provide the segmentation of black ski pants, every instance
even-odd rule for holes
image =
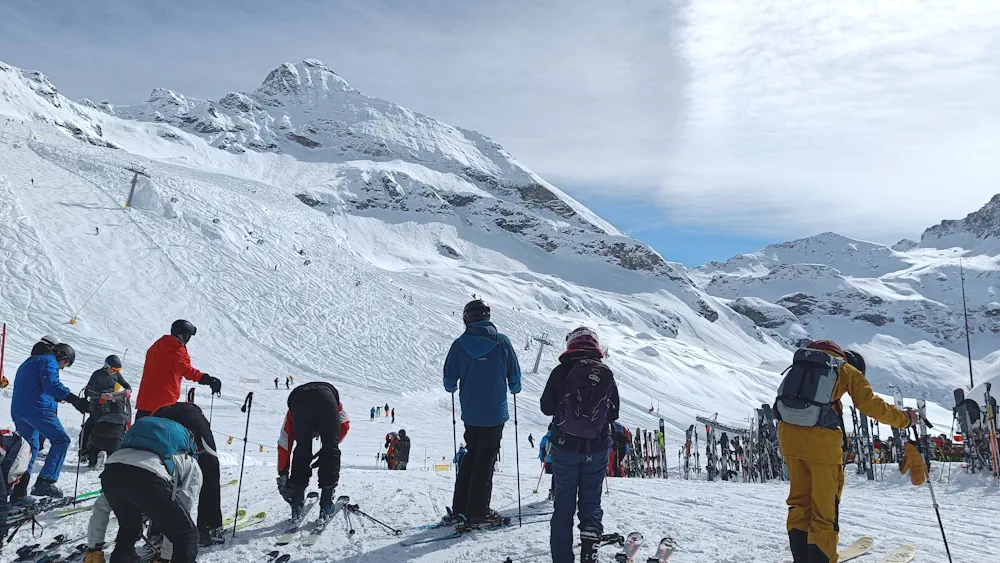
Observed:
[[[114,550],[110,558],[111,563],[136,563],[135,544],[141,537],[144,514],[173,544],[172,563],[189,563],[195,561],[198,551],[198,531],[190,515],[176,500],[172,500],[172,488],[171,484],[150,471],[126,464],[109,464],[101,475],[103,493],[118,519],[119,529]]]
[[[96,423],[91,430],[87,447],[88,460],[90,465],[96,465],[99,453],[104,451],[108,457],[115,452],[119,447],[123,438],[125,431],[124,425],[105,423]]]
[[[308,486],[312,474],[313,448],[313,436],[319,434],[322,446],[318,454],[318,480],[320,488],[336,487],[339,481],[341,458],[339,447],[339,433],[340,425],[338,405],[339,401],[332,388],[324,386],[317,386],[300,393],[306,386],[301,386],[290,397],[289,406],[292,416],[292,424],[295,441],[290,470],[289,483],[303,490]]]
[[[453,499],[452,509],[455,514],[464,514],[467,518],[472,519],[484,517],[489,509],[492,493],[492,482],[495,462],[499,451],[504,426],[478,427],[466,425],[464,436],[467,447],[467,453],[462,459],[459,467]]]

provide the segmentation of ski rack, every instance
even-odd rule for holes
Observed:
[[[696,416],[696,421],[702,424],[710,426],[718,430],[732,434],[735,434],[743,436],[749,436],[750,432],[749,429],[744,429],[726,425],[705,417],[700,416]]]

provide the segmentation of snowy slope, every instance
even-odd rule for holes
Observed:
[[[789,353],[782,335],[727,306],[729,296],[714,297],[693,282],[705,272],[687,272],[611,227],[518,164],[484,138],[356,93],[316,61],[289,66],[250,95],[275,122],[251,108],[255,134],[280,146],[259,149],[246,144],[242,152],[222,143],[241,123],[229,107],[188,100],[159,119],[147,107],[76,104],[60,96],[43,75],[0,66],[0,219],[3,287],[0,316],[9,329],[5,373],[9,378],[39,335],[53,333],[77,347],[78,361],[62,377],[78,389],[108,353],[125,354],[126,376],[139,383],[143,351],[177,318],[190,318],[200,329],[189,347],[195,366],[224,380],[224,394],[213,404],[213,426],[220,434],[230,475],[239,457],[245,419],[238,409],[247,391],[257,392],[250,425],[251,502],[273,514],[284,510],[273,489],[274,445],[287,393],[270,387],[272,378],[293,375],[298,383],[321,378],[336,383],[356,425],[343,445],[345,470],[341,489],[366,505],[413,525],[433,519],[448,499],[452,476],[418,472],[390,478],[371,470],[384,432],[404,427],[414,439],[411,467],[452,456],[451,403],[440,382],[444,353],[461,330],[460,309],[474,292],[491,302],[496,323],[514,341],[525,374],[516,441],[512,424],[505,433],[503,469],[496,486],[497,507],[516,498],[515,464],[520,457],[523,494],[534,488],[535,454],[525,443],[528,431],[540,438],[547,423],[536,404],[565,332],[583,323],[599,330],[620,386],[625,424],[649,428],[656,424],[650,405],[666,419],[669,453],[696,415],[719,413],[720,420],[738,425],[754,406],[770,401]],[[761,553],[744,554],[710,539],[722,531],[714,515],[750,488],[710,489],[713,485],[653,486],[658,511],[627,511],[648,488],[625,482],[612,484],[623,495],[608,501],[609,528],[673,529],[688,542],[681,560],[774,561],[784,550],[780,485],[762,485],[749,495],[772,510],[773,534],[755,542]],[[349,556],[361,560],[385,554],[396,560],[455,561],[546,544],[547,530],[537,525],[526,542],[512,532],[484,542],[403,551],[394,541],[379,543],[377,529],[365,530],[363,546],[331,533],[316,558]],[[219,560],[250,560],[268,547],[280,525],[272,518]],[[382,140],[396,152],[383,156],[355,152],[342,159],[333,146],[348,137]],[[283,115],[297,135],[314,125],[323,147],[299,148],[278,133]],[[369,406],[388,402],[397,408],[397,426],[366,420]],[[131,209],[122,208],[132,176],[125,167],[145,169]],[[230,132],[198,131],[212,106]],[[539,374],[529,374],[541,334],[555,342],[543,352]],[[899,485],[889,491],[904,507],[921,493]],[[856,532],[889,534],[883,524],[864,522],[858,510]],[[76,413],[62,408],[61,417],[72,434],[80,426]],[[747,515],[733,514],[733,527],[754,527]],[[973,527],[964,554],[978,555]],[[902,381],[900,371],[886,366],[885,381]],[[941,551],[929,540],[920,542],[929,554]],[[771,314],[790,310],[755,302]],[[65,472],[61,484],[72,488],[72,472]],[[929,389],[914,380],[914,393]],[[941,366],[957,361],[944,354]]]

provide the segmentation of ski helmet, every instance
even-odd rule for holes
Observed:
[[[109,355],[105,360],[105,368],[116,369],[120,370],[122,367],[122,363],[119,357],[115,355]]]
[[[63,343],[53,345],[53,353],[58,363],[59,362],[66,362],[66,367],[71,367],[75,360],[75,351],[69,344]]]
[[[466,304],[463,310],[463,320],[466,325],[474,322],[489,321],[491,314],[490,308],[485,302],[480,299],[476,299]]]
[[[568,334],[566,338],[567,346],[578,340],[584,339],[588,339],[592,340],[593,344],[598,345],[598,337],[595,331],[585,326],[582,326],[575,329]]]
[[[402,438],[406,437],[406,432],[404,429],[400,429],[398,433],[398,435],[401,439]]]
[[[187,320],[180,319],[173,322],[171,326],[171,336],[180,337],[184,343],[188,342],[192,336],[196,335],[197,330],[195,326]]]
[[[864,375],[866,374],[866,362],[861,354],[852,350],[847,350],[845,353],[845,357],[848,363]]]

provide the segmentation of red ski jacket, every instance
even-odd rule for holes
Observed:
[[[176,336],[166,335],[159,339],[147,350],[142,378],[136,401],[136,410],[154,412],[160,407],[176,403],[180,396],[182,378],[197,382],[201,380],[203,373],[192,367],[189,355],[184,344]]]
[[[278,474],[287,473],[290,469],[291,453],[294,445],[295,439],[292,422],[292,412],[288,411],[285,418],[278,441]],[[340,427],[339,431],[338,442],[342,442],[348,433],[350,425],[350,419],[348,413],[344,409],[342,403],[338,403],[338,408],[340,420]]]

